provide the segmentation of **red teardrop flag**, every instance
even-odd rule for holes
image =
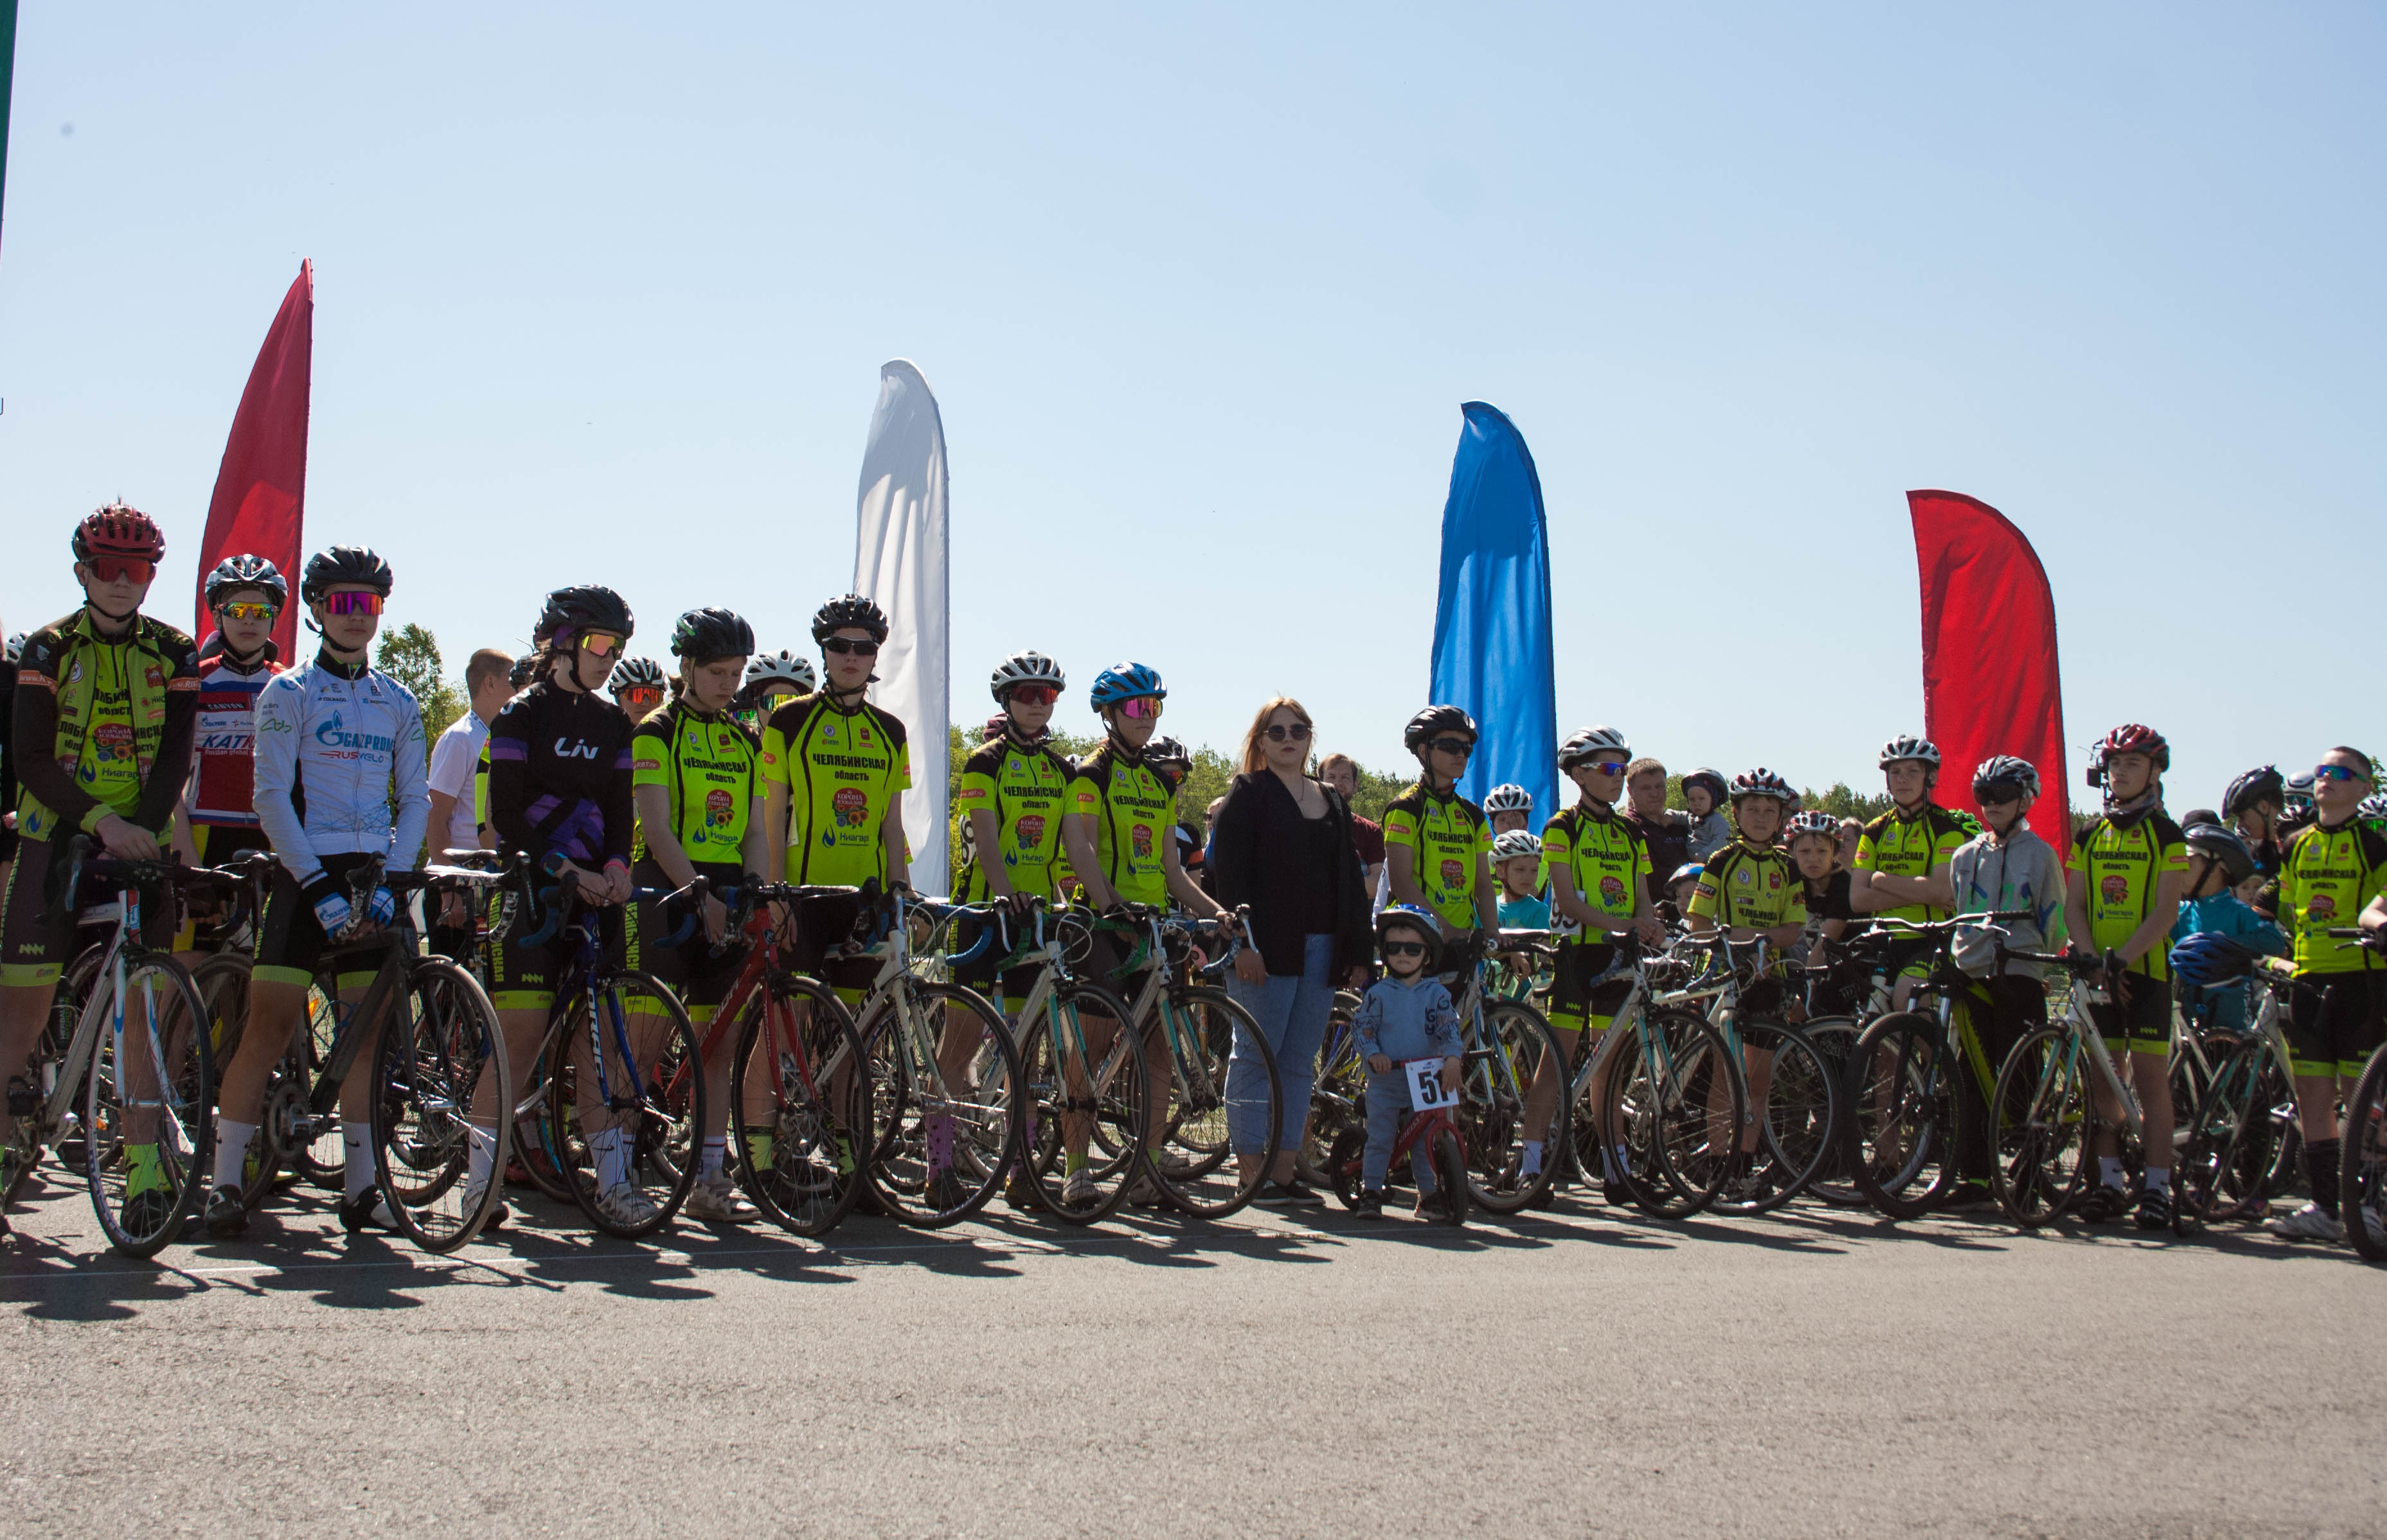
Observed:
[[[2029,762],[2040,774],[2041,792],[2029,815],[2030,826],[2063,856],[2068,854],[2070,826],[2054,606],[2044,571],[2027,539],[1996,510],[1968,496],[1922,489],[1908,494],[1920,570],[1926,731],[1942,751],[1941,802],[1971,808],[1970,782],[1975,766],[1993,754],[2010,754]]]
[[[277,313],[242,395],[214,488],[199,557],[195,636],[204,639],[215,626],[204,596],[207,574],[226,556],[248,552],[273,562],[289,582],[291,592],[272,636],[284,662],[294,659],[297,630],[311,362],[312,261],[306,260]]]

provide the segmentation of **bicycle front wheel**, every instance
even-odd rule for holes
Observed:
[[[737,1111],[734,1145],[748,1196],[777,1223],[796,1234],[824,1236],[847,1216],[864,1187],[863,1156],[874,1147],[870,1121],[873,1094],[869,1062],[844,1007],[828,989],[809,980],[781,975],[756,991],[742,1013],[732,1083]]]
[[[377,1179],[397,1228],[422,1249],[436,1254],[454,1252],[476,1236],[501,1196],[511,1117],[499,1117],[492,1130],[473,1127],[468,1116],[484,1085],[494,1088],[489,1105],[501,1108],[513,1105],[503,1035],[491,1003],[474,977],[445,958],[419,958],[408,963],[408,993],[385,1021],[374,1054],[373,1130]],[[483,1176],[476,1189],[471,1178],[476,1166]]]
[[[876,1196],[893,1217],[915,1226],[941,1229],[978,1211],[992,1194],[1009,1168],[1022,1121],[1020,1062],[1003,1016],[984,997],[963,985],[905,979],[862,1025],[858,1032],[872,1078],[874,1142],[865,1174]],[[947,1055],[964,1067],[949,1077],[941,1066]]]
[[[2033,1032],[2017,1043],[2002,1067],[1992,1096],[1993,1189],[2002,1210],[2014,1224],[2033,1230],[2062,1215],[2078,1197],[2089,1167],[2085,1158],[2090,1105],[2085,1072],[2065,1029],[2051,1028]]]
[[[1117,1209],[1143,1155],[1151,1075],[1141,1033],[1124,1029],[1129,1008],[1110,991],[1081,982],[1058,989],[1036,1020],[1026,1024],[1019,1049],[1028,1105],[1020,1160],[1035,1187],[1037,1204],[1064,1222],[1084,1225],[1102,1220]]]
[[[1719,1197],[1717,1207],[1749,1215],[1770,1211],[1800,1194],[1830,1162],[1838,1147],[1842,1084],[1835,1068],[1799,1028],[1753,1020],[1741,1026],[1746,1049],[1771,1056],[1770,1075],[1763,1102],[1752,1109],[1758,1119],[1759,1142],[1753,1184],[1739,1195],[1729,1188]]]
[[[1603,1120],[1609,1140],[1623,1150],[1623,1179],[1636,1205],[1653,1217],[1680,1219],[1711,1204],[1730,1172],[1736,1133],[1745,1114],[1746,1093],[1720,1034],[1694,1011],[1669,1009],[1648,1013],[1616,1051]]]
[[[2387,1236],[2375,1227],[2381,1201],[2382,1162],[2387,1162],[2387,1049],[2373,1053],[2345,1108],[2340,1174],[2340,1209],[2347,1238],[2360,1256],[2372,1262],[2387,1262]]]
[[[1856,1044],[1863,1032],[1853,1017],[1842,1016],[1812,1018],[1800,1025],[1800,1029],[1828,1067],[1838,1088],[1841,1117],[1845,1123],[1852,1099]],[[1824,1161],[1805,1191],[1831,1206],[1863,1207],[1868,1200],[1854,1183],[1844,1129],[1831,1142]]]
[[[1175,991],[1162,1008],[1172,1011],[1175,1027],[1166,1034],[1172,1062],[1166,1068],[1169,1103],[1165,1146],[1153,1164],[1158,1184],[1170,1204],[1191,1216],[1211,1219],[1225,1218],[1249,1203],[1272,1171],[1282,1148],[1282,1088],[1276,1059],[1249,1013],[1220,989],[1189,988]],[[1233,1136],[1239,1130],[1251,1143],[1241,1151],[1233,1147]]]
[[[85,1171],[95,1212],[113,1247],[126,1256],[149,1257],[175,1239],[196,1203],[212,1147],[213,1063],[206,1009],[185,969],[169,955],[145,955],[126,966],[121,994],[109,975],[99,980],[103,1015],[84,1098]]]
[[[1937,1024],[1915,1012],[1887,1014],[1868,1027],[1855,1046],[1855,1074],[1847,1123],[1852,1143],[1851,1173],[1856,1185],[1877,1211],[1893,1219],[1913,1219],[1929,1212],[1956,1180],[1951,1074],[1962,1067],[1943,1061]]]
[[[614,976],[594,993],[596,1019],[590,1017],[591,991],[582,990],[572,998],[557,1053],[562,1067],[549,1078],[547,1126],[551,1149],[574,1198],[596,1229],[622,1239],[640,1239],[671,1223],[694,1184],[700,1165],[695,1154],[706,1102],[702,1076],[693,1077],[686,1095],[665,1098],[665,1077],[674,1062],[700,1063],[701,1052],[692,1024],[673,991],[646,974],[627,972]]]
[[[1523,1174],[1526,1095],[1538,1075],[1562,1079],[1567,1059],[1558,1035],[1539,1011],[1515,1001],[1486,1004],[1482,1016],[1488,1041],[1471,1046],[1461,1079],[1461,1103],[1454,1112],[1462,1135],[1473,1201],[1490,1213],[1508,1214],[1521,1211],[1547,1193],[1562,1164],[1567,1148],[1568,1097],[1558,1095],[1543,1138],[1544,1155],[1539,1170],[1530,1177]]]

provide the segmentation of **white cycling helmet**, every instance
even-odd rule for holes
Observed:
[[[1558,763],[1563,772],[1578,764],[1605,754],[1630,761],[1631,750],[1619,730],[1602,726],[1593,726],[1577,729],[1563,741],[1559,749]]]
[[[1501,863],[1522,856],[1539,857],[1544,852],[1541,839],[1527,831],[1520,829],[1505,832],[1493,840],[1492,858],[1495,863]]]
[[[991,680],[991,694],[998,703],[1004,702],[1010,689],[1023,684],[1048,685],[1057,691],[1066,688],[1066,677],[1059,664],[1042,653],[1030,650],[1017,652],[1005,658],[993,671]]]
[[[1481,809],[1487,814],[1507,812],[1531,812],[1534,804],[1532,795],[1521,786],[1510,783],[1496,786],[1484,797]]]
[[[611,692],[619,693],[634,688],[663,688],[664,684],[664,676],[659,664],[652,660],[642,658],[628,658],[619,663],[610,677],[608,688]]]
[[[1819,810],[1806,810],[1793,814],[1785,825],[1782,835],[1785,845],[1803,835],[1819,836],[1837,844],[1840,839],[1841,832],[1838,819]]]
[[[813,693],[817,688],[817,673],[809,660],[783,650],[776,653],[758,653],[749,663],[742,688],[751,691],[759,685],[777,683],[793,686],[799,693]]]
[[[1926,738],[1913,734],[1901,734],[1886,742],[1878,757],[1877,767],[1885,770],[1895,763],[1912,761],[1924,763],[1935,771],[1940,766],[1941,757],[1939,748]]]

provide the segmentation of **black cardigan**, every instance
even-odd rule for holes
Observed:
[[[1298,802],[1273,771],[1264,770],[1240,775],[1231,785],[1215,823],[1212,877],[1219,901],[1230,908],[1250,905],[1252,935],[1270,975],[1292,976],[1301,973],[1306,939],[1281,908],[1281,886],[1273,866],[1296,848],[1303,818]],[[1340,837],[1334,842],[1332,885],[1337,941],[1334,968],[1337,975],[1372,960],[1373,938],[1370,898],[1353,839],[1350,810],[1335,789],[1320,783]]]

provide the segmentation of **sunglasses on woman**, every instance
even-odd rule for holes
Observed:
[[[1311,738],[1311,728],[1307,724],[1295,723],[1291,724],[1271,724],[1264,729],[1265,736],[1272,742],[1306,742]]]
[[[272,604],[258,602],[232,602],[220,607],[218,613],[226,619],[237,621],[272,621],[278,614],[278,608]]]
[[[1472,740],[1457,738],[1453,737],[1445,737],[1430,740],[1427,747],[1445,753],[1458,755],[1471,755],[1474,745]]]
[[[1137,720],[1156,719],[1162,713],[1164,701],[1155,697],[1133,697],[1119,702],[1118,708],[1123,717]]]
[[[1014,702],[1033,706],[1049,705],[1057,701],[1060,692],[1056,688],[1038,685],[1015,686],[1008,693],[1007,700]]]
[[[871,640],[831,637],[825,639],[822,644],[825,651],[831,654],[873,657],[879,651],[879,643]]]
[[[381,594],[368,590],[331,591],[323,600],[326,614],[343,616],[360,614],[377,615],[383,612],[385,600]]]
[[[626,639],[618,634],[592,631],[583,635],[579,640],[579,648],[592,656],[601,659],[613,656]]]

